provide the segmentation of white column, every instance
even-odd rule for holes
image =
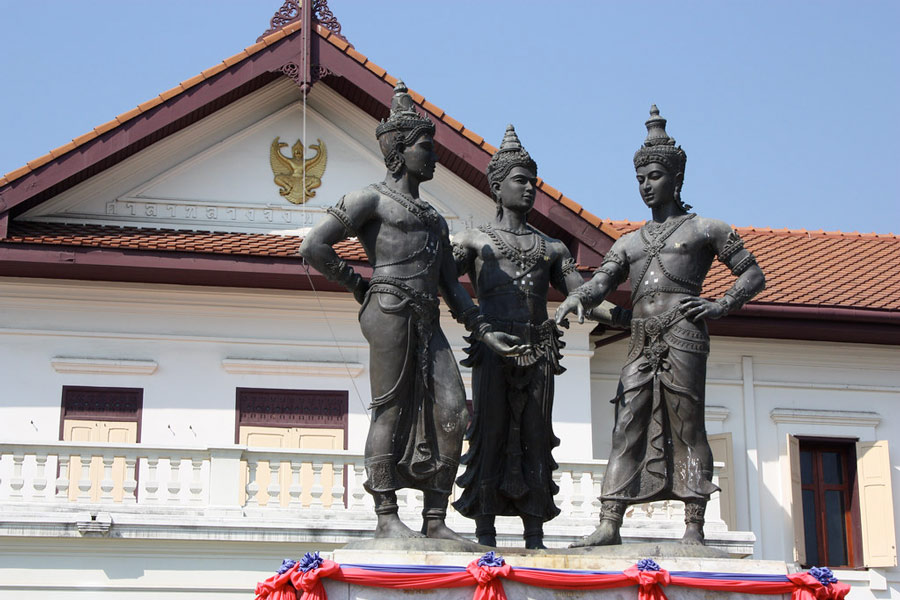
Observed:
[[[553,412],[553,421],[554,433],[561,441],[560,446],[554,450],[554,456],[558,462],[573,460],[592,459],[591,369],[590,364],[594,353],[589,335],[596,323],[586,322],[582,325],[573,320],[569,328],[564,331],[563,340],[567,346],[562,350],[563,358],[561,364],[566,368],[566,372],[555,378],[555,394]]]

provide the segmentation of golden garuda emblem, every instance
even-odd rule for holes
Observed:
[[[288,147],[288,143],[280,142],[280,138],[276,137],[272,143],[270,150],[270,163],[274,176],[274,183],[279,186],[279,194],[294,204],[302,204],[316,195],[315,189],[322,185],[321,179],[325,171],[327,160],[327,147],[321,139],[317,139],[317,144],[310,145],[309,149],[316,150],[316,155],[308,159],[304,159],[304,146],[299,138],[291,148],[293,156],[289,157],[282,154],[281,148]],[[305,167],[305,187],[304,184],[304,165]]]

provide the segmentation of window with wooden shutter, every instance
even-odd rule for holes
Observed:
[[[348,396],[347,391],[321,390],[298,390],[238,388],[236,392],[236,422],[235,443],[255,448],[310,449],[340,450],[347,448]],[[267,490],[271,475],[268,461],[260,461],[255,480],[259,487],[257,501],[261,507],[273,501],[287,507],[289,500],[288,490],[292,476],[289,464],[283,461],[278,470],[281,493],[279,498],[269,498]],[[304,491],[300,499],[303,506],[309,506],[311,499],[309,491],[312,480],[312,465],[303,463],[300,473],[300,483]],[[333,467],[326,464],[321,474],[323,487],[330,490],[333,480]],[[240,502],[245,503],[249,471],[246,462],[242,468]],[[331,498],[327,495],[323,500],[326,506],[330,506]],[[346,472],[343,484],[346,489]]]
[[[865,442],[836,438],[796,437],[789,434],[788,443],[791,483],[789,497],[785,499],[794,526],[795,560],[804,566],[852,567],[891,567],[897,565],[896,540],[894,525],[890,456],[887,441]]]
[[[140,426],[143,390],[139,388],[117,388],[74,386],[63,386],[59,440],[72,442],[132,444],[140,441]],[[89,492],[92,503],[99,501],[101,492],[100,486],[104,471],[101,456],[84,459],[88,465],[87,476],[92,484]],[[115,457],[111,468],[113,502],[122,502],[126,469],[124,457]],[[83,456],[71,456],[67,476],[70,482],[69,499],[75,501],[79,493],[77,483],[84,475],[82,467]]]

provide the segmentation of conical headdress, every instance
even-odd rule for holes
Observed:
[[[512,124],[508,125],[499,149],[492,157],[487,167],[486,173],[490,184],[502,182],[514,167],[521,166],[527,168],[537,175],[537,166],[535,162],[522,145]]]
[[[650,109],[651,117],[645,123],[648,133],[643,145],[634,155],[634,167],[637,168],[654,162],[662,164],[674,174],[679,172],[684,173],[686,162],[686,154],[680,146],[675,147],[675,140],[667,134],[665,128],[667,121],[659,115],[659,110],[655,104]]]
[[[415,104],[404,83],[399,79],[394,88],[394,93],[391,103],[390,115],[388,119],[381,122],[376,129],[376,136],[379,138],[387,133],[396,131],[404,133],[403,141],[414,141],[417,136],[426,131],[434,135],[435,127],[431,120],[415,111]]]

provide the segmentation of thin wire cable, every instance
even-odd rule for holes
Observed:
[[[340,356],[341,360],[344,365],[353,388],[366,417],[370,421],[369,409],[366,405],[358,388],[355,382],[355,378],[350,371],[349,366],[329,319],[327,312],[316,289],[310,273],[309,266],[304,259],[303,265],[312,290],[319,306],[320,312],[324,318]]]
[[[371,421],[369,411],[355,382],[355,378],[351,372],[340,343],[331,324],[324,306],[311,276],[308,263],[303,259],[303,266],[315,297],[341,359],[358,400],[367,419]],[[306,199],[306,152],[304,151],[302,159],[302,191],[301,218],[301,228],[307,224]],[[307,143],[307,98],[310,82],[306,82],[302,90],[302,130],[301,145]],[[301,72],[307,73],[307,64],[301,64]],[[304,53],[302,61],[309,61],[308,53]]]
[[[306,153],[307,148],[302,145],[308,143],[307,136],[307,98],[310,82],[305,82],[302,91],[302,136],[301,145],[304,149],[302,159],[302,189],[301,218],[301,228],[307,225],[306,197],[307,189],[306,185],[307,181]],[[303,61],[309,61],[308,53],[304,51],[303,56]],[[308,72],[307,65],[303,65],[301,71],[304,73]]]

